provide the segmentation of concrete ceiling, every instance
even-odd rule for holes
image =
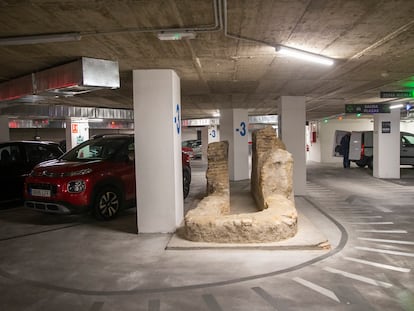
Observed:
[[[390,100],[379,98],[380,91],[414,90],[414,0],[177,0],[121,0],[117,1],[99,0],[68,1],[40,0],[1,0],[0,5],[0,38],[70,32],[81,33],[80,41],[0,46],[0,82],[75,60],[83,56],[120,61],[121,88],[117,90],[103,90],[68,98],[48,98],[43,103],[87,107],[132,108],[132,70],[167,68],[175,69],[181,79],[183,119],[190,118],[211,117],[217,110],[225,108],[246,108],[251,115],[276,114],[279,96],[305,96],[307,101],[307,119],[311,120],[343,113],[345,103],[377,103]],[[273,48],[278,43],[335,58],[335,65],[328,67],[278,55]],[[194,40],[161,41],[156,37],[159,29],[191,28],[198,34]]]

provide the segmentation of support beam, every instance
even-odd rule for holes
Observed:
[[[280,121],[279,127],[280,137],[285,144],[287,149],[293,156],[294,161],[293,182],[295,195],[306,195],[306,157],[305,134],[306,123],[305,104],[305,97],[301,96],[282,96],[279,103]]]
[[[181,140],[181,110],[180,81],[178,75],[172,70],[133,70],[133,91],[134,107],[136,176],[138,231],[144,233],[159,233],[174,232],[181,223],[184,215],[183,208],[183,194]]]
[[[390,113],[374,114],[374,126],[373,149],[374,153],[373,158],[373,177],[382,178],[386,179],[389,178],[400,179],[400,109],[393,109]]]
[[[250,178],[249,171],[249,160],[248,137],[248,114],[246,109],[225,109],[220,111],[221,115],[220,120],[220,141],[229,141],[229,176],[230,180],[235,181],[248,179]]]

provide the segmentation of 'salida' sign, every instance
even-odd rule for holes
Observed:
[[[390,104],[346,104],[345,107],[345,112],[348,113],[365,113],[369,114],[378,113],[390,113]]]

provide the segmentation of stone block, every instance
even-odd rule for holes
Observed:
[[[182,233],[187,240],[202,242],[229,243],[249,243],[274,242],[293,237],[297,231],[297,213],[294,203],[293,183],[292,179],[293,161],[291,154],[286,151],[283,142],[278,139],[273,128],[269,127],[253,133],[253,145],[251,187],[251,192],[257,204],[258,212],[254,213],[245,213],[230,215],[230,190],[228,172],[228,142],[213,143],[208,145],[207,195],[198,205],[196,209],[189,211],[185,217],[185,224]]]

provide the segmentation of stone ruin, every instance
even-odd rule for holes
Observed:
[[[272,126],[253,133],[253,145],[251,183],[251,193],[257,205],[258,212],[252,213],[230,214],[230,190],[228,170],[228,142],[222,142],[208,144],[207,196],[198,204],[197,208],[189,211],[185,217],[185,223],[182,233],[186,239],[199,242],[234,243],[249,243],[274,242],[293,237],[297,231],[297,213],[294,202],[294,196],[292,184],[293,158],[286,149],[282,141],[278,139]]]

